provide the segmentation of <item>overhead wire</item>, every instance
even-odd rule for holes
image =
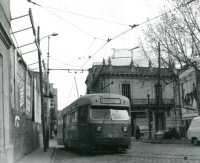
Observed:
[[[89,46],[82,57],[81,57],[74,59],[75,60],[71,62],[73,62],[77,60],[79,60],[85,58],[85,57],[88,53],[94,43],[96,39],[97,38],[93,38],[90,44],[89,45]],[[89,57],[89,56],[88,55],[88,57]]]
[[[66,65],[79,68],[79,66],[72,65],[59,60],[54,57],[50,56],[50,58],[58,62],[64,64],[62,65]]]
[[[82,69],[84,65],[93,57],[101,50],[111,41],[113,41],[115,39],[128,32],[134,28],[138,26],[139,25],[133,24],[135,25],[130,26],[131,28],[121,33],[110,39],[111,38],[108,38],[106,43],[105,43],[98,49],[96,50],[98,51],[96,51],[91,55],[87,58],[89,59],[85,61],[87,62],[83,62],[85,63],[81,66]]]
[[[93,39],[85,53],[84,56],[87,54],[88,54],[88,53],[95,41],[95,38],[93,38]]]
[[[88,59],[84,64],[85,65],[89,59],[95,55],[108,44],[108,42],[112,41],[117,38],[125,34],[126,33],[127,33],[133,29],[134,28],[145,24],[151,22],[149,21],[153,21],[153,20],[158,18],[164,15],[176,10],[176,9],[181,7],[183,6],[179,6],[171,10],[165,12],[157,16],[147,20],[148,21],[141,22],[143,23],[130,25],[128,26],[132,28],[126,30],[121,33],[110,39],[108,38],[107,42],[102,46],[89,58]],[[186,5],[187,5],[192,2],[196,1],[197,0],[192,0],[186,3]]]
[[[162,16],[169,13],[174,11],[179,8],[185,6],[183,5],[187,5],[197,0],[191,0],[185,4],[175,7],[175,8],[165,12],[157,16],[147,20],[148,21],[143,21],[145,22],[138,24],[141,25],[146,24],[147,23]]]
[[[91,55],[88,58],[81,67],[81,68],[94,56],[101,50],[111,41],[112,41],[117,38],[127,33],[136,27],[143,25],[150,22],[151,21],[158,18],[175,10],[178,8],[182,7],[183,5],[182,6],[178,6],[171,10],[165,12],[157,16],[147,20],[148,21],[141,22],[143,23],[137,24],[129,25],[130,28],[124,31],[110,39],[111,38],[108,38],[106,43],[105,43],[95,52]],[[67,21],[61,17],[54,13],[54,15],[55,15],[61,19],[65,21],[73,26],[78,29],[90,36],[94,38],[99,39],[97,38],[85,31],[73,24]],[[53,14],[53,12],[46,9],[41,5],[35,4],[37,3],[30,1],[32,0],[27,0],[30,2],[41,7],[45,10],[51,13],[52,12]],[[187,5],[192,2],[196,0],[192,0],[186,3],[186,5]],[[106,41],[104,39],[100,39],[98,40],[102,40]]]
[[[55,13],[51,11],[49,11],[49,10],[42,7],[43,9],[50,13],[54,15],[60,19],[64,21],[68,24],[74,27],[80,31],[93,38],[99,39],[99,40],[103,40],[104,39],[100,39],[96,37],[86,31],[79,27],[68,21]]]
[[[88,60],[83,64],[82,68],[89,60],[89,59],[94,56],[95,55],[108,44],[108,42],[113,41],[115,39],[116,39],[121,36],[125,34],[126,33],[127,33],[133,29],[134,28],[140,26],[149,22],[155,19],[157,19],[157,18],[162,16],[163,15],[173,11],[174,10],[176,10],[174,9],[172,10],[171,10],[162,14],[159,15],[151,19],[147,19],[149,20],[143,22],[139,24],[137,24],[129,25],[130,28],[117,35],[110,39],[108,38],[107,42],[97,50],[93,55],[92,54],[90,58],[89,57]]]
[[[85,61],[81,67],[82,69],[84,65],[94,56],[102,49],[108,44],[108,41],[102,45],[98,50],[97,48],[97,52],[96,50],[92,55],[89,55],[87,60]]]
[[[106,40],[99,38],[93,35],[81,28],[67,20],[60,16],[54,12],[50,11],[52,10],[47,9],[44,7],[43,6],[31,1],[28,1],[34,4],[35,5],[39,6],[40,7],[51,14],[52,14],[58,18],[62,20],[68,24],[72,26],[80,31],[93,38],[100,40],[106,41]]]
[[[67,101],[67,104],[69,100],[72,93],[72,90],[74,86],[74,82],[73,80],[72,84],[69,94]]]
[[[47,9],[44,8],[46,7],[42,7],[42,6],[32,2],[32,3],[37,5],[41,7],[45,10],[53,14],[57,17],[61,19],[72,26],[76,28],[82,32],[83,32],[94,39],[97,39],[102,40],[106,41],[101,47],[96,50],[93,54],[88,56],[88,60],[85,62],[84,63],[81,67],[82,67],[93,57],[100,51],[111,41],[112,41],[125,34],[132,30],[134,28],[145,24],[162,16],[177,9],[177,8],[174,9],[167,12],[161,14],[153,18],[149,19],[148,20],[143,22],[139,24],[135,24],[131,26],[129,25],[130,28],[115,36],[111,39],[109,39],[108,37],[107,42],[106,40],[102,39],[100,39],[92,35],[86,31],[77,26],[66,20],[60,16]],[[66,12],[77,15],[86,17],[98,20],[105,21],[105,20],[88,16],[75,13],[67,11]],[[71,88],[70,94],[68,95],[71,95],[72,90],[74,83],[73,81],[73,84]],[[114,22],[116,23],[114,24],[120,24],[118,23]],[[148,59],[150,57],[148,57],[145,55]],[[112,22],[108,21],[106,22],[110,22],[110,23]],[[195,1],[193,0],[190,2]],[[30,0],[28,1],[31,2]],[[124,25],[126,24],[121,24]],[[48,8],[50,8],[49,6]],[[51,9],[53,9],[52,7]]]
[[[128,24],[126,24],[118,22],[108,20],[100,18],[87,15],[81,14],[66,10],[52,7],[44,6],[43,4],[43,8],[44,7],[55,10],[64,12],[78,16],[85,17],[91,19],[98,20],[96,21],[101,21],[105,22],[119,25],[124,26],[128,26]]]
[[[48,12],[52,14],[66,22],[76,28],[88,35],[94,39],[96,39],[106,41],[106,40],[98,38],[92,35],[86,31],[75,25],[65,19],[53,12],[45,8],[45,6],[37,4],[37,3],[31,1],[31,0],[27,0],[32,3],[33,3],[33,4],[38,6],[42,8]],[[96,55],[99,51],[105,47],[108,43],[109,42],[112,40],[117,39],[115,38],[119,37],[124,34],[131,30],[133,28],[137,26],[138,25],[133,24],[135,25],[131,25],[123,24],[124,25],[131,27],[131,28],[123,32],[116,36],[111,39],[108,38],[106,43],[104,43],[101,47],[97,49],[97,51],[92,54],[93,55],[88,56],[88,60],[80,67],[82,67],[87,63],[89,59]],[[100,18],[96,18],[96,20],[100,20]],[[76,14],[78,15],[82,16],[81,15],[82,14]],[[115,22],[115,24],[120,24],[116,22]],[[111,21],[106,21],[109,22],[111,23]],[[101,19],[102,21],[104,20],[102,19]],[[52,7],[47,7],[50,8]],[[86,15],[82,15],[83,16],[84,16]],[[90,17],[89,15],[88,17]],[[112,23],[114,23],[113,21]],[[122,26],[122,23],[121,24]]]
[[[80,68],[82,68],[82,65],[81,67],[79,66],[72,65],[62,61],[54,57],[50,56],[50,59],[52,59],[64,65],[75,67]],[[89,46],[89,47],[86,52],[88,51],[89,51],[89,50],[94,42],[96,40],[94,39],[93,39]],[[88,57],[90,57],[89,55]],[[88,53],[86,53],[86,54],[87,54]],[[83,58],[83,57],[82,56],[82,58]],[[79,59],[79,58],[78,57],[78,59]]]

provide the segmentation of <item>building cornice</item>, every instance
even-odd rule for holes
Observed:
[[[9,37],[3,26],[1,22],[0,23],[0,38],[6,47],[7,49],[11,49],[10,48],[12,44],[11,38]]]
[[[156,78],[159,76],[155,74],[141,74],[127,73],[101,73],[102,76],[113,76],[114,77],[115,76],[128,77],[143,78]],[[174,78],[172,79],[176,78],[172,75],[160,75],[160,77],[165,78]]]

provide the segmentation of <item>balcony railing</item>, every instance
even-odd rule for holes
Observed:
[[[157,105],[157,100],[155,99],[149,99],[149,104],[148,103],[148,99],[131,99],[131,101],[130,101],[132,106],[138,105]],[[160,98],[159,103],[160,106],[165,105],[165,106],[168,105],[174,105],[175,104],[175,100],[173,99],[161,99]]]

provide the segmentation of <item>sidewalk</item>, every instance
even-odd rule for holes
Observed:
[[[145,139],[141,140],[142,142],[147,143],[162,144],[190,144],[190,142],[186,140],[176,139],[158,139],[160,140],[153,139],[149,140],[151,139]]]
[[[42,147],[37,148],[37,149],[30,153],[24,158],[17,163],[51,163],[52,160],[54,156],[55,149],[57,144],[56,140],[51,140],[53,139],[49,140],[49,149],[48,147],[47,152],[44,152],[44,148]]]
[[[145,138],[141,138],[139,141],[146,143],[159,144],[190,144],[190,141],[189,141],[185,139],[153,139],[155,138],[151,139]],[[132,142],[135,141],[137,141],[134,136],[133,138],[132,136]]]

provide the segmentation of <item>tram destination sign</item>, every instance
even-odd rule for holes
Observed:
[[[120,104],[121,103],[121,99],[119,98],[101,98],[100,101],[100,103],[105,104]]]

